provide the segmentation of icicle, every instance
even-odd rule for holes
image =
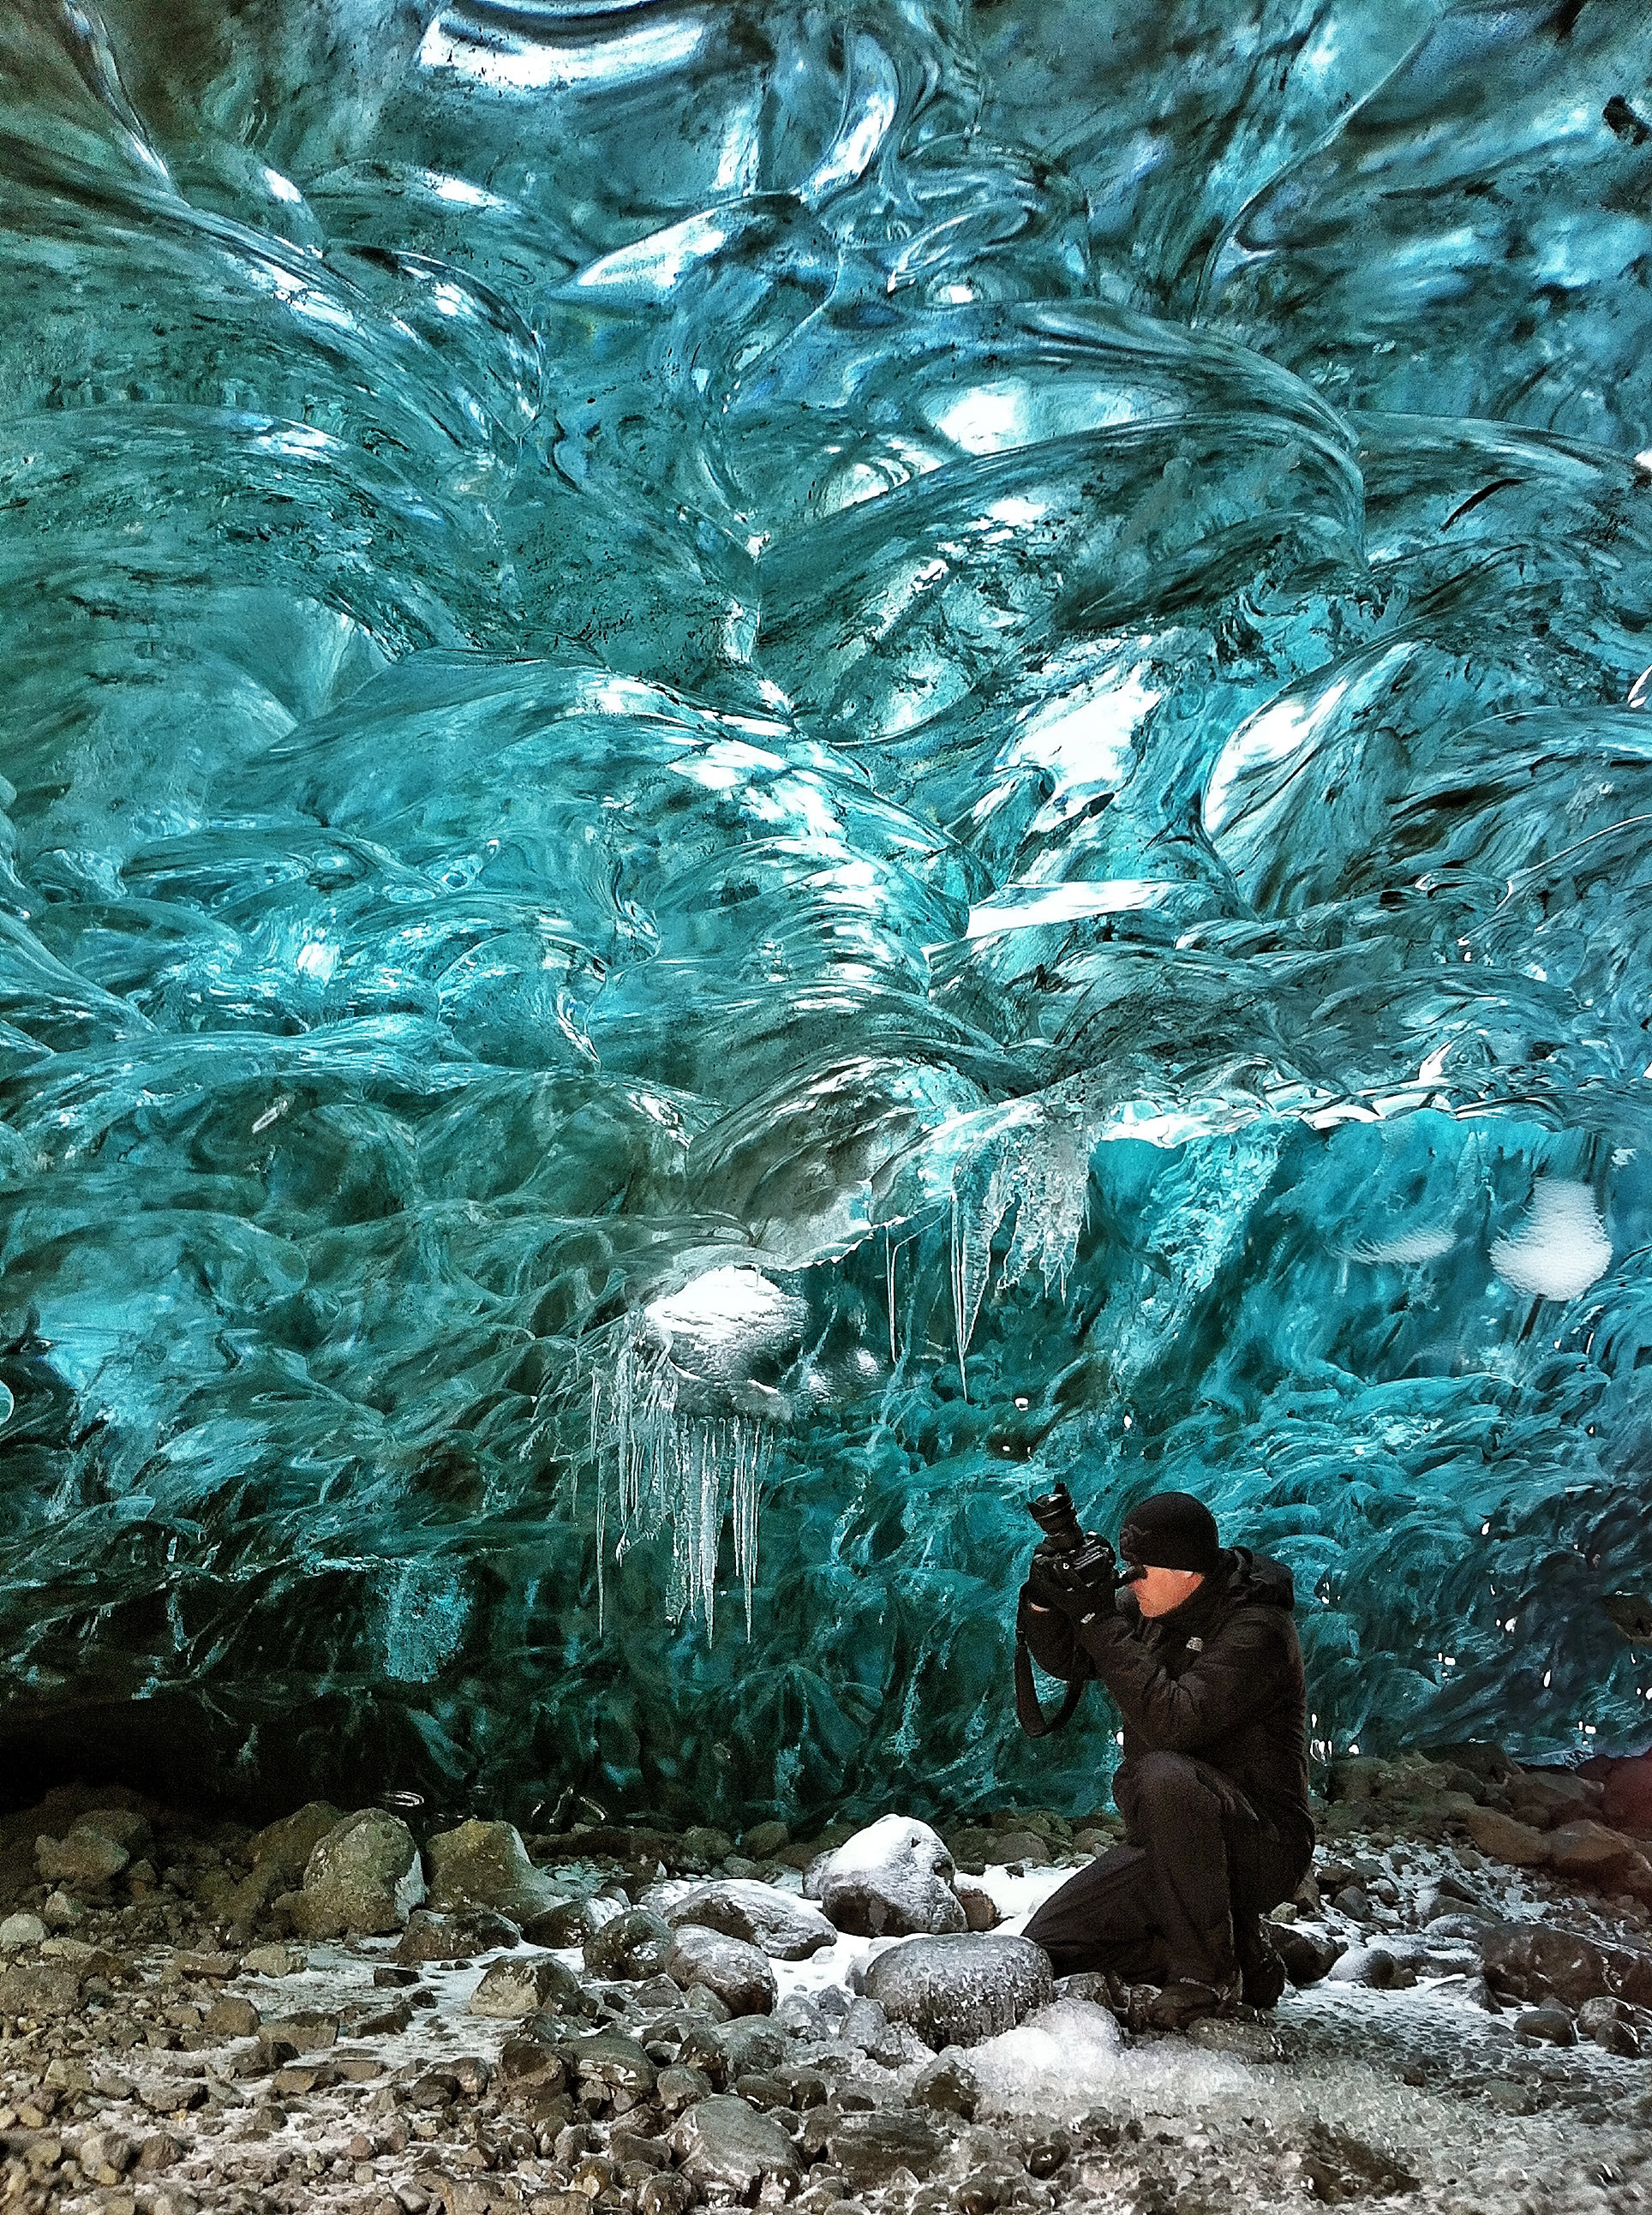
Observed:
[[[892,1231],[886,1230],[886,1283],[891,1367],[898,1366],[899,1359],[897,1339],[895,1300],[896,1264],[896,1250]]]

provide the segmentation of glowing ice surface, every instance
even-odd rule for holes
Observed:
[[[1437,0],[642,0],[622,9],[307,0],[258,9],[20,0],[0,28],[0,1396],[7,1700],[25,1731],[187,1713],[203,1782],[359,1796],[370,1781],[695,1815],[1101,1796],[1113,1742],[1096,1701],[1057,1752],[1016,1736],[1005,1643],[1032,1492],[1064,1476],[1097,1521],[1175,1482],[1297,1572],[1319,1747],[1490,1734],[1550,1754],[1644,1733],[1648,1669],[1599,1603],[1647,1585],[1651,1395],[1649,942],[1652,37],[1638,9],[1446,7]]]

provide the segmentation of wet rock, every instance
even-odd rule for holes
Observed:
[[[604,1921],[612,1919],[593,1909],[592,1902],[585,1897],[557,1897],[550,1905],[522,1919],[522,1936],[530,1944],[558,1949],[582,1946],[588,1936],[602,1927]]]
[[[1049,1960],[1040,1948],[1023,1936],[961,1934],[912,1939],[880,1954],[869,1967],[865,1979],[867,1996],[878,2000],[893,2022],[906,2024],[931,2047],[969,2046],[1014,2028],[1032,2010],[1049,2003],[1054,1994]]]
[[[796,2149],[782,2127],[735,2096],[714,2095],[684,2112],[672,2131],[671,2143],[686,2177],[704,2193],[746,2199],[789,2197],[801,2182],[802,2169]]]
[[[1634,1948],[1602,1947],[1578,1935],[1541,1924],[1503,1924],[1491,1926],[1477,1936],[1480,1955],[1489,1983],[1501,1995],[1532,2004],[1556,1998],[1575,2010],[1592,1997],[1613,1997],[1640,2005],[1652,2004],[1652,1954]]]
[[[1514,2034],[1523,2042],[1548,2044],[1569,2047],[1577,2042],[1575,2025],[1568,2009],[1556,2002],[1522,2010],[1514,2020]]]
[[[560,1904],[556,1887],[531,1862],[519,1832],[510,1824],[472,1819],[427,1840],[425,1851],[431,1872],[427,1905],[436,1911],[480,1907],[494,1911],[525,1928],[527,1919]]]
[[[967,1878],[955,1879],[955,1891],[965,1911],[967,1928],[973,1932],[990,1931],[996,1927],[1000,1918],[996,1901],[985,1887],[972,1882]]]
[[[345,1812],[325,1801],[310,1802],[257,1833],[249,1843],[252,1867],[248,1874],[226,1898],[224,1910],[230,1922],[249,1924],[274,1898],[301,1884],[309,1860],[320,1841],[345,1819]]]
[[[691,1825],[682,1833],[677,1844],[675,1857],[679,1866],[688,1870],[705,1870],[724,1861],[735,1850],[733,1839],[721,1830],[707,1825]]]
[[[507,2085],[528,2084],[559,2088],[568,2077],[568,2065],[563,2058],[540,2037],[518,2034],[507,2040],[500,2052],[500,2071]]]
[[[0,1924],[0,1951],[11,1952],[23,1947],[39,1944],[48,1936],[46,1926],[39,1916],[27,1911],[17,1911],[7,1916]]]
[[[126,1868],[132,1856],[126,1846],[105,1826],[102,1816],[94,1814],[81,1818],[59,1840],[42,1833],[35,1841],[34,1858],[39,1874],[48,1882],[65,1884],[85,1890],[104,1886]],[[115,1820],[126,1811],[116,1811]]]
[[[790,1844],[790,1834],[787,1825],[781,1821],[771,1821],[758,1825],[744,1833],[740,1842],[745,1853],[758,1862],[771,1861]]]
[[[1491,1807],[1477,1807],[1462,1819],[1462,1826],[1481,1852],[1493,1859],[1514,1867],[1535,1868],[1544,1865],[1548,1853],[1547,1841],[1541,1832]]]
[[[640,1907],[621,1912],[584,1937],[583,1964],[589,1977],[621,1981],[640,1981],[664,1972],[674,1942],[672,1924],[649,1909]]]
[[[303,1973],[308,1967],[308,1956],[303,1948],[277,1944],[263,1946],[251,1949],[243,1955],[241,1965],[243,1971],[272,1979],[279,1979]]]
[[[468,2002],[468,2012],[480,2016],[498,2019],[513,2019],[536,2014],[550,1997],[556,1986],[556,1971],[562,1966],[540,1957],[504,1958],[489,1965]]]
[[[1603,1997],[1587,2000],[1577,2011],[1576,2028],[1581,2036],[1606,2051],[1627,2059],[1641,2059],[1642,2044],[1630,2009],[1621,2000]]]
[[[834,2123],[826,2139],[830,2159],[842,2172],[851,2190],[859,2191],[886,2185],[904,2169],[920,2180],[929,2175],[940,2162],[947,2146],[945,2138],[924,2116],[910,2111],[843,2114]]]
[[[1577,1883],[1610,1890],[1626,1870],[1637,1850],[1628,1838],[1597,1822],[1588,1819],[1564,1823],[1551,1831],[1545,1841],[1547,1864],[1556,1874]]]
[[[386,1810],[366,1807],[344,1819],[316,1844],[306,1865],[303,1888],[292,1903],[292,1922],[304,1936],[317,1938],[345,1935],[377,1935],[398,1930],[425,1893],[418,1848],[406,1825]]]
[[[658,2072],[642,2046],[621,2032],[607,2030],[561,2040],[557,2049],[581,2085],[592,2084],[643,2097],[653,2091]]]
[[[1413,2194],[1420,2188],[1421,2180],[1395,2157],[1346,2131],[1320,2120],[1310,2126],[1302,2151],[1301,2171],[1317,2199],[1331,2203]]]
[[[1415,1982],[1408,1974],[1403,1980],[1400,1963],[1392,1952],[1379,1945],[1361,1945],[1350,1948],[1334,1962],[1325,1973],[1328,1981],[1380,1990],[1390,1989],[1403,1982]]]
[[[466,1910],[444,1914],[421,1906],[413,1910],[390,1959],[397,1964],[413,1967],[436,1960],[468,1960],[482,1953],[519,1945],[521,1935],[514,1923],[488,1910]]]
[[[1332,1904],[1338,1911],[1354,1920],[1364,1922],[1371,1920],[1372,1910],[1371,1899],[1362,1887],[1356,1884],[1343,1886],[1336,1893]]]
[[[203,2018],[201,2028],[208,2037],[228,2040],[252,2036],[258,2031],[261,2020],[258,2008],[243,1997],[227,1995],[213,2003]]]
[[[1652,1836],[1652,1752],[1616,1761],[1604,1782],[1600,1813],[1602,1819],[1612,1827],[1643,1838]]]
[[[1289,1982],[1299,1990],[1308,1987],[1323,1979],[1347,1948],[1343,1942],[1318,1929],[1299,1923],[1270,1926],[1269,1939],[1284,1964]]]
[[[685,1990],[697,1985],[711,1991],[734,2016],[771,2013],[777,1997],[777,1984],[767,1957],[756,1947],[698,1925],[685,1924],[676,1930],[665,1967],[666,1973]]]
[[[962,1932],[967,1924],[965,1911],[950,1883],[955,1870],[951,1856],[938,1834],[924,1824],[892,1814],[853,1835],[843,1846],[823,1856],[811,1868],[804,1887],[838,1930],[869,1936]]]
[[[967,2120],[973,2119],[980,2099],[980,2084],[961,2047],[949,2046],[930,2065],[920,2071],[912,2085],[912,2098],[918,2106],[937,2113],[955,2114]]]
[[[876,1998],[863,1996],[855,1999],[844,2020],[838,2034],[841,2041],[861,2051],[884,2067],[898,2067],[906,2058],[905,2043]]]
[[[665,1909],[665,1921],[673,1927],[692,1923],[754,1945],[772,1959],[799,1960],[836,1943],[838,1934],[833,1922],[807,1901],[756,1881],[730,1879],[696,1887]]]

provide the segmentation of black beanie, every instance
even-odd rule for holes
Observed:
[[[1120,1550],[1129,1562],[1145,1565],[1212,1574],[1219,1565],[1221,1551],[1216,1524],[1207,1506],[1190,1494],[1172,1491],[1154,1495],[1132,1508],[1120,1531]]]

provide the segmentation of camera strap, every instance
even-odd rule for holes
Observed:
[[[1051,1734],[1066,1725],[1075,1712],[1088,1679],[1082,1678],[1068,1684],[1062,1703],[1053,1717],[1047,1717],[1041,1709],[1035,1684],[1030,1652],[1024,1636],[1017,1630],[1015,1650],[1014,1668],[1016,1714],[1022,1729],[1035,1739]]]

